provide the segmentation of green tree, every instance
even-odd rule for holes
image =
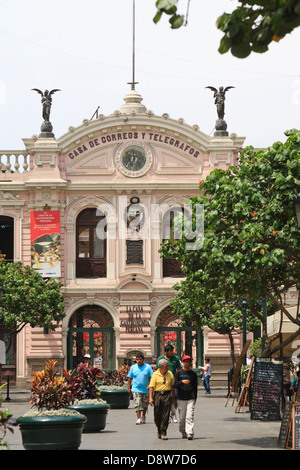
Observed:
[[[239,1],[237,8],[230,13],[223,13],[217,20],[216,24],[218,29],[224,33],[220,43],[219,51],[222,55],[230,50],[235,57],[242,58],[249,56],[251,52],[263,53],[267,51],[269,44],[273,41],[277,42],[291,32],[300,25],[300,0],[260,0],[253,1],[249,0],[247,1]],[[188,15],[188,11],[184,14],[179,14],[177,6],[178,0],[156,0],[157,12],[153,20],[156,24],[164,13],[170,16],[169,21],[172,29],[180,28],[183,24],[187,24]]]
[[[287,139],[285,143],[277,142],[266,150],[255,150],[250,146],[246,148],[240,157],[239,164],[225,170],[215,169],[204,181],[200,181],[201,195],[190,199],[190,203],[193,216],[190,220],[184,219],[184,236],[178,240],[166,240],[161,250],[163,255],[176,257],[181,263],[183,271],[188,279],[192,274],[197,276],[197,280],[207,297],[208,293],[214,300],[221,299],[228,304],[246,296],[249,304],[249,312],[262,322],[266,348],[263,355],[270,356],[290,342],[300,334],[300,319],[291,315],[285,305],[284,297],[288,290],[294,287],[300,289],[300,233],[298,228],[292,199],[300,192],[300,132],[296,130],[286,131]],[[288,339],[273,347],[273,341],[280,338],[280,331],[271,340],[267,335],[266,322],[258,308],[258,300],[264,295],[282,317],[286,317],[297,327],[295,333],[290,335]],[[194,249],[187,249],[187,234],[191,231],[190,225],[195,223],[196,206],[204,205],[204,237],[195,236]],[[176,219],[175,224],[182,223]],[[189,292],[185,291],[188,299]]]
[[[230,347],[232,363],[234,365],[235,359],[234,336],[239,335],[243,327],[243,317],[240,301],[225,301],[218,297],[214,297],[213,292],[206,292],[202,277],[197,273],[189,273],[185,279],[175,285],[174,288],[178,293],[174,299],[170,302],[174,312],[181,318],[183,322],[189,324],[192,322],[196,328],[201,328],[206,325],[212,330],[221,335],[228,335],[230,343]],[[260,327],[260,322],[258,318],[249,313],[246,320],[246,330],[254,332]]]
[[[64,310],[63,295],[61,291],[62,284],[54,279],[44,280],[40,274],[29,266],[23,266],[21,262],[13,263],[5,262],[5,255],[0,255],[0,284],[4,288],[0,311],[0,326],[8,329],[11,333],[11,337],[20,332],[28,323],[31,327],[40,326],[54,331],[64,317]],[[8,343],[7,349],[10,347]]]

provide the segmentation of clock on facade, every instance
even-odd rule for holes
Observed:
[[[122,144],[117,150],[115,159],[117,167],[125,176],[132,177],[138,177],[142,176],[150,169],[152,162],[152,153],[148,145],[144,143],[136,142],[128,144]]]
[[[128,148],[122,153],[121,158],[121,162],[122,164],[128,171],[137,172],[143,169],[147,162],[147,158],[146,153],[143,148],[135,146],[133,146]]]

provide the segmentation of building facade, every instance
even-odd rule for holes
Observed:
[[[199,193],[199,182],[216,168],[224,168],[236,164],[244,139],[234,134],[207,136],[198,127],[186,124],[183,119],[174,120],[167,115],[157,116],[142,104],[142,98],[134,89],[124,97],[124,104],[111,115],[83,121],[82,125],[70,128],[61,138],[35,136],[23,139],[25,149],[18,151],[1,151],[0,220],[0,251],[7,254],[8,260],[30,264],[45,277],[56,277],[62,281],[65,304],[65,316],[60,328],[53,332],[27,326],[17,337],[4,367],[11,372],[12,382],[21,387],[26,386],[31,377],[31,372],[41,367],[48,358],[55,358],[61,366],[72,368],[80,361],[85,353],[90,353],[94,364],[106,369],[115,369],[134,360],[137,351],[143,352],[147,361],[154,353],[161,354],[166,342],[171,342],[179,355],[186,353],[193,354],[194,366],[199,365],[205,354],[209,355],[214,366],[214,377],[226,373],[230,366],[230,348],[228,338],[206,330],[202,333],[182,325],[172,312],[169,301],[176,295],[172,287],[183,275],[177,261],[162,259],[158,250],[164,238],[172,235],[172,220],[175,214],[183,210],[189,198]],[[238,354],[241,346],[241,338],[237,337],[236,349]],[[46,225],[50,230],[43,232]],[[2,338],[7,334],[2,330]]]

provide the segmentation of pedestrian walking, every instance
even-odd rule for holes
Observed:
[[[174,376],[174,380],[177,369],[178,371],[181,367],[181,363],[179,358],[174,352],[174,348],[172,344],[167,344],[165,347],[165,354],[157,358],[157,363],[158,365],[160,359],[166,359],[168,362],[169,366],[169,370]],[[176,408],[177,404],[176,402],[176,407],[173,403],[171,407],[170,418],[171,422],[177,423]],[[156,366],[157,370],[158,366]]]
[[[199,369],[202,369],[204,372],[204,377],[203,384],[206,391],[205,393],[207,394],[211,394],[210,386],[211,370],[210,359],[206,358],[205,361],[205,366],[199,366]]]
[[[179,430],[182,434],[182,437],[191,440],[194,438],[194,413],[197,396],[197,376],[195,372],[191,370],[192,366],[192,358],[185,354],[182,358],[183,368],[176,372],[175,381],[175,388],[177,391],[177,399],[179,414]]]
[[[144,357],[142,353],[138,353],[136,356],[136,364],[132,365],[129,371],[127,376],[128,380],[128,393],[133,394],[134,408],[136,412],[137,416],[136,424],[138,425],[146,423],[146,413],[148,408],[149,402],[149,386],[150,380],[153,374],[153,371],[150,365],[144,363]]]
[[[175,398],[174,375],[169,370],[169,362],[165,359],[160,359],[158,362],[158,370],[155,371],[150,381],[149,388],[149,402],[150,406],[154,406],[154,421],[157,428],[157,437],[163,440],[167,440],[167,430],[169,422],[169,416],[172,404],[176,402]]]
[[[91,358],[90,354],[85,354],[84,357],[84,363],[89,364],[87,365],[91,365]]]
[[[156,369],[157,358],[158,358],[157,354],[155,354],[152,356],[152,360],[149,362],[148,363],[151,367],[154,372]]]
[[[298,388],[300,375],[300,371],[297,371],[297,377],[291,382],[290,389],[292,393],[293,393],[297,392]]]
[[[165,354],[158,357],[157,362],[156,369],[158,369],[158,364],[160,360],[161,359],[165,359],[168,361],[169,367],[169,371],[173,373],[174,377],[175,377],[176,371],[180,369],[181,365],[179,357],[174,353],[174,348],[172,344],[167,344],[164,349],[165,353]]]

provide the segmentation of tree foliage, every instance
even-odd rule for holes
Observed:
[[[259,299],[264,295],[270,304],[297,326],[297,332],[289,337],[290,342],[300,331],[300,319],[292,316],[285,306],[284,297],[288,290],[294,287],[300,288],[300,233],[298,228],[292,199],[300,192],[300,132],[296,130],[286,131],[287,139],[285,143],[277,142],[266,150],[256,150],[250,146],[246,148],[240,157],[238,166],[233,166],[225,170],[215,169],[200,185],[203,194],[191,199],[191,207],[195,215],[197,204],[204,205],[204,237],[195,236],[195,247],[200,249],[187,249],[186,228],[193,221],[184,220],[184,234],[180,240],[167,240],[162,247],[161,251],[164,256],[177,257],[187,278],[181,283],[176,302],[180,301],[183,307],[185,300],[188,306],[194,283],[195,292],[191,296],[198,302],[197,315],[208,304],[213,313],[212,305],[221,301],[228,305],[246,296],[249,304],[249,314],[261,320],[266,335],[266,323],[258,306]],[[285,344],[272,348],[272,344],[266,336],[267,348],[264,355],[272,354]]]
[[[300,25],[300,0],[259,0],[253,1],[250,0],[246,1],[238,1],[239,5],[230,13],[223,13],[217,20],[216,25],[218,29],[224,33],[218,50],[222,55],[230,50],[235,57],[242,58],[249,56],[251,52],[263,53],[267,51],[270,43],[280,40]],[[164,13],[170,16],[169,21],[172,29],[176,29],[187,23],[188,12],[185,14],[179,14],[177,8],[178,0],[156,0],[157,12],[153,20],[156,24]]]
[[[153,20],[155,24],[156,23],[160,20],[163,14],[165,14],[170,16],[169,21],[172,29],[178,29],[184,24],[185,16],[177,13],[177,6],[178,0],[157,0],[156,3],[157,12]]]
[[[8,329],[13,334],[19,333],[28,323],[31,327],[39,326],[54,330],[59,324],[64,317],[64,310],[63,295],[61,291],[62,284],[54,279],[44,280],[40,274],[29,266],[23,266],[21,262],[13,263],[6,262],[4,255],[0,255],[0,284],[4,289],[0,311],[0,326]]]
[[[195,328],[201,328],[207,326],[220,335],[228,335],[230,343],[231,356],[233,365],[235,361],[234,336],[239,335],[243,327],[243,317],[241,299],[227,301],[215,296],[209,291],[207,292],[201,276],[197,271],[196,273],[189,273],[185,279],[175,285],[174,288],[178,293],[175,298],[171,300],[170,304],[175,314],[179,316],[183,322],[189,324],[193,321]],[[260,326],[260,320],[249,312],[246,321],[245,328],[249,331],[255,332]]]

